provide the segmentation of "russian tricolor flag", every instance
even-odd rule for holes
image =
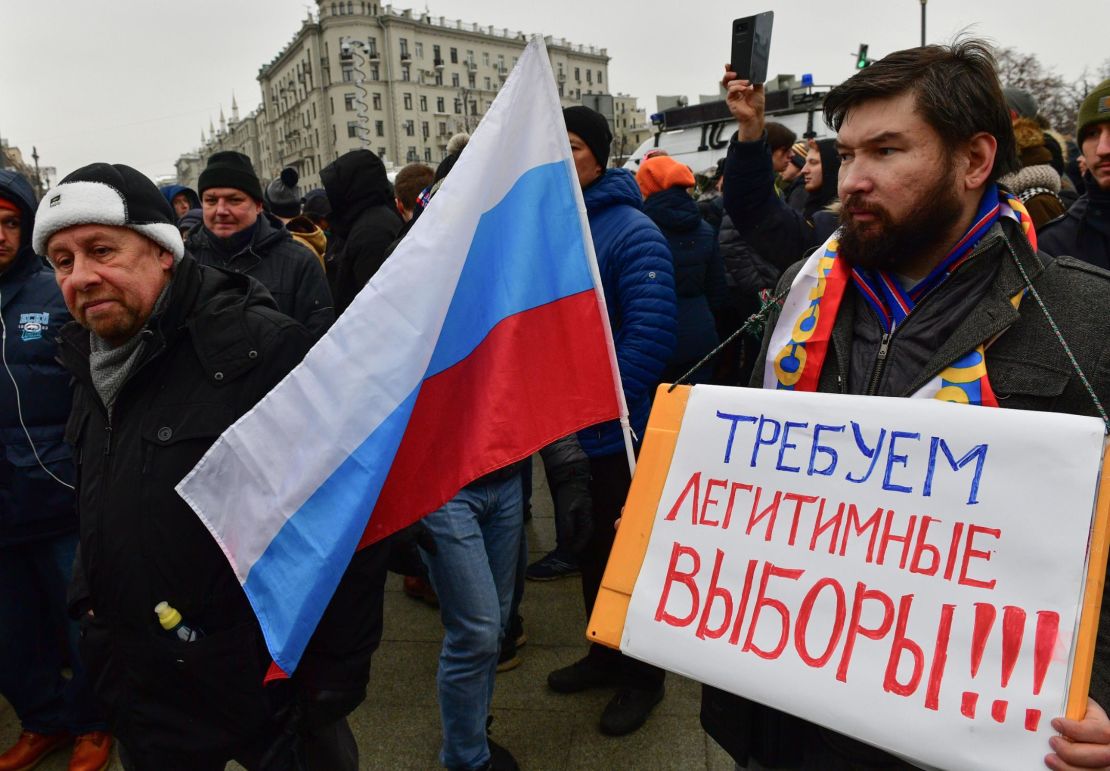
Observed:
[[[177,488],[221,545],[254,607],[275,663],[291,674],[356,548],[391,534],[441,506],[466,484],[581,428],[627,415],[584,206],[573,164],[551,67],[541,38],[531,42],[439,192],[404,241],[304,361],[265,398],[224,433]]]

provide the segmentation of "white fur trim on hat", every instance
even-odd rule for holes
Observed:
[[[148,238],[172,253],[176,263],[184,256],[184,246],[179,230],[171,223],[152,223],[140,224],[128,222],[126,205],[123,195],[113,187],[100,182],[75,181],[61,184],[49,191],[42,199],[36,213],[32,242],[32,247],[37,254],[45,255],[50,237],[62,230],[76,225],[97,224],[129,228]]]

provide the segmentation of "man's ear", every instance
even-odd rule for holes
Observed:
[[[966,154],[967,166],[964,172],[964,180],[965,188],[969,190],[976,190],[985,185],[990,176],[993,169],[997,150],[997,140],[993,135],[986,132],[979,132],[971,137],[966,148]]]
[[[174,263],[174,254],[170,251],[161,246],[157,246],[159,251],[158,256],[159,263],[164,270],[171,271]]]

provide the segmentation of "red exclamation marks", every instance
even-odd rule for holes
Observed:
[[[1019,655],[1024,634],[1026,615],[1025,610],[1012,606],[1004,607],[1003,623],[1002,663],[1001,680],[1002,688],[1006,688],[1008,684]],[[995,721],[1000,723],[1005,721],[1008,704],[1007,700],[995,700],[992,705],[991,713]]]
[[[1059,617],[1057,613],[1049,611],[1038,611],[1037,616],[1037,626],[1034,653],[1034,676],[1033,695],[1039,695],[1042,689],[1052,657],[1058,637]],[[1025,728],[1030,731],[1034,731],[1038,729],[1041,716],[1040,710],[1034,709],[1026,709]]]
[[[994,606],[987,603],[975,603],[975,620],[973,632],[971,651],[971,665],[970,672],[973,679],[977,676],[982,660],[989,635],[993,627],[996,616],[996,610]],[[975,718],[978,697],[978,693],[966,691],[962,695],[961,712],[965,717]]]

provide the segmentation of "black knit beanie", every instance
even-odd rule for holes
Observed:
[[[182,258],[184,249],[180,234],[174,223],[174,213],[166,199],[150,179],[135,169],[121,164],[94,163],[72,172],[42,198],[35,217],[32,245],[37,254],[45,255],[50,237],[61,230],[78,225],[95,224],[129,228],[139,233],[172,253],[176,262]]]
[[[297,184],[300,176],[294,167],[286,167],[281,172],[279,178],[271,182],[265,190],[265,203],[268,209],[278,217],[291,218],[298,216],[301,212],[302,199]]]
[[[257,201],[263,201],[261,184],[247,155],[234,151],[221,151],[210,156],[206,167],[199,176],[198,189],[201,197],[208,188],[233,188],[243,191]]]
[[[585,106],[574,106],[563,109],[563,115],[567,131],[578,135],[591,151],[602,169],[607,168],[612,140],[612,134],[607,121],[603,115]]]

